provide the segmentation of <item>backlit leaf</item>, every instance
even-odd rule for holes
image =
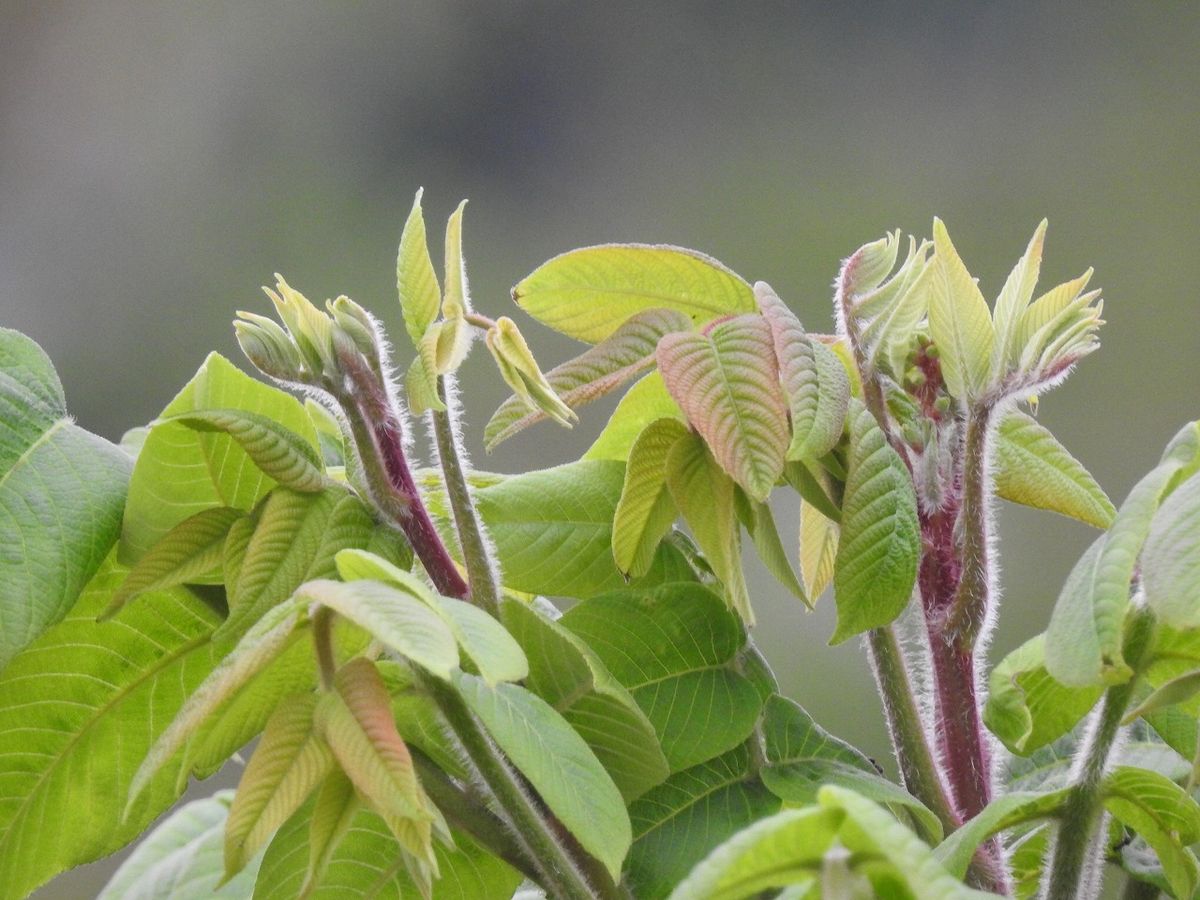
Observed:
[[[930,298],[929,327],[931,335],[940,352],[942,376],[951,395],[965,402],[975,401],[990,385],[995,334],[989,309],[977,285],[959,256],[941,220],[935,218],[933,228],[935,251],[931,265],[933,269]]]
[[[840,531],[838,524],[830,520],[809,503],[802,500],[800,510],[800,530],[799,545],[801,577],[810,603],[815,604],[832,581]]]
[[[661,418],[675,418],[683,422],[683,413],[667,391],[661,375],[656,369],[635,383],[621,400],[596,440],[583,456],[584,460],[610,460],[625,461],[636,439],[648,425]]]
[[[415,197],[413,206],[405,225],[400,242],[397,261],[397,288],[405,326],[414,345],[419,344],[427,329],[437,317],[441,300],[441,291],[428,249],[425,224],[421,204],[423,189],[419,189]]]
[[[1029,305],[1038,279],[1047,222],[1044,218],[1035,231],[1024,254],[1011,271],[995,303],[994,318],[996,338],[993,362],[993,377],[1000,378],[1004,376],[1014,345],[1022,314]]]
[[[660,540],[669,529],[677,514],[675,506],[667,486],[667,456],[676,443],[688,433],[685,425],[676,419],[666,418],[652,423],[639,435],[630,452],[621,497],[615,512],[612,537],[613,553],[617,566],[624,572],[639,576],[648,571]]]

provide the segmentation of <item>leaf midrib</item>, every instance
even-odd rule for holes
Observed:
[[[35,440],[30,445],[4,474],[0,476],[0,492],[4,487],[11,475],[25,464],[38,448],[47,443],[53,434],[60,430],[63,426],[72,424],[69,418],[63,417],[58,419]]]

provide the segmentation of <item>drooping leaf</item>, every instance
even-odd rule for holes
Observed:
[[[171,758],[123,818],[123,801],[136,769],[158,735],[218,660],[210,639],[219,617],[205,604],[184,588],[154,593],[142,603],[128,606],[112,621],[98,625],[95,617],[105,609],[126,572],[109,557],[66,618],[18,655],[0,677],[0,898],[20,898],[64,869],[105,856],[133,839],[178,798],[179,756]]]
[[[1200,866],[1187,846],[1200,838],[1200,807],[1183,789],[1162,775],[1146,770],[1124,766],[1117,768],[1106,777],[1104,784],[1104,803],[1107,810],[1118,820],[1141,836],[1155,851],[1176,897],[1191,897],[1200,884]]]
[[[204,509],[223,506],[249,511],[276,483],[260,470],[237,442],[227,434],[196,431],[179,422],[162,421],[153,427],[135,464],[124,514],[121,551],[123,561],[136,561],[178,523]],[[301,436],[315,451],[320,447],[313,426],[302,405],[284,392],[248,377],[218,354],[210,354],[197,373],[163,411],[161,421],[197,410],[232,409],[258,414]]]
[[[556,392],[541,369],[528,344],[513,320],[506,316],[502,316],[486,332],[486,344],[501,376],[529,412],[551,418],[568,428],[578,421],[578,415]]]
[[[97,896],[97,900],[209,900],[242,900],[252,894],[261,856],[255,858],[234,878],[222,884],[222,836],[233,795],[232,791],[226,790],[182,806],[154,828],[125,860]]]
[[[760,559],[776,580],[805,605],[812,609],[812,602],[806,594],[784,547],[769,503],[751,500],[739,491],[734,499],[739,518],[749,534]]]
[[[583,738],[548,703],[517,685],[500,684],[490,689],[482,680],[464,673],[454,678],[460,694],[500,747],[528,779],[543,801],[586,851],[600,861],[617,879],[631,842],[630,821],[619,790]]]
[[[1066,734],[1092,709],[1102,694],[1102,686],[1069,687],[1058,682],[1047,672],[1045,664],[1045,636],[1038,635],[1007,655],[993,670],[990,676],[988,696],[983,715],[987,728],[1015,754],[1026,755]]]
[[[627,865],[626,882],[636,897],[650,900],[666,897],[683,878],[718,845],[752,823],[779,810],[780,802],[750,773],[750,755],[746,746],[738,746],[723,755],[677,773],[633,803],[629,811],[635,839]]]
[[[34,341],[14,330],[0,328],[0,671],[16,653],[65,616],[101,564],[118,535],[122,508],[132,466],[130,457],[119,448],[73,424],[67,413],[62,387],[50,360]]]
[[[759,307],[769,327],[778,364],[779,377],[787,403],[791,424],[791,435],[786,454],[788,460],[815,460],[829,452],[842,436],[850,395],[850,385],[844,368],[830,350],[807,335],[798,319],[768,285],[759,281],[754,288]]]
[[[245,514],[240,511],[224,507],[217,507],[200,512],[177,525],[143,557],[135,564],[119,590],[114,595],[112,605],[105,615],[111,615],[127,602],[142,593],[189,583],[206,583],[221,572],[227,535],[234,522]]]
[[[686,313],[697,325],[721,316],[754,310],[754,298],[749,284],[715,260],[697,252],[676,247],[633,244],[613,244],[575,249],[549,260],[517,284],[512,291],[514,300],[530,315],[555,330],[588,343],[597,343],[612,334],[622,323],[641,311],[663,308]]]
[[[746,640],[741,624],[718,596],[698,584],[677,584],[644,591],[621,591],[597,597],[577,605],[563,615],[560,623],[581,637],[617,680],[628,689],[653,725],[672,771],[680,771],[738,746],[752,733],[762,702],[752,682],[737,670],[737,660]]]
[[[310,440],[284,427],[270,417],[239,409],[196,409],[171,417],[168,421],[180,422],[196,431],[227,434],[241,447],[260,470],[278,484],[297,491],[316,492],[328,484],[319,450]]]
[[[327,870],[332,857],[356,817],[365,806],[358,796],[352,780],[339,768],[334,766],[326,776],[311,802],[311,817],[308,822],[309,863],[303,886],[299,895],[303,896],[317,883]]]
[[[1167,497],[1152,521],[1142,554],[1142,583],[1148,604],[1162,622],[1177,628],[1194,628],[1200,624],[1200,477],[1193,475]]]
[[[225,829],[224,856],[227,877],[236,874],[263,848],[277,829],[300,807],[333,767],[333,757],[327,745],[313,730],[313,714],[317,699],[313,693],[291,694],[284,699],[271,717],[241,778]]]
[[[676,443],[688,433],[685,425],[673,417],[654,421],[639,435],[630,452],[620,499],[615,512],[612,536],[613,555],[619,569],[635,576],[645,574],[651,566],[659,541],[669,529],[677,513],[667,486],[667,456]]]
[[[764,501],[783,471],[784,457],[788,449],[787,410],[780,385],[771,330],[762,315],[743,315],[716,323],[706,333],[678,332],[665,336],[658,344],[657,359],[665,385],[693,428],[700,433],[721,467],[753,498]]]
[[[1193,670],[1168,681],[1156,689],[1132,711],[1125,717],[1125,723],[1131,722],[1140,717],[1147,716],[1162,709],[1184,703],[1200,693],[1200,670]]]
[[[741,561],[740,529],[736,513],[734,483],[716,462],[703,440],[695,434],[688,434],[678,439],[667,455],[666,479],[671,498],[687,523],[713,571],[722,583],[729,604],[748,625],[753,625],[754,618]]]
[[[941,220],[935,218],[933,225],[934,255],[931,265],[933,269],[930,295],[929,322],[930,333],[940,352],[942,374],[950,394],[963,402],[975,401],[990,385],[993,351],[996,339],[990,312],[981,292],[957,252]]]
[[[323,579],[306,583],[297,594],[297,599],[321,604],[365,629],[378,641],[444,680],[448,680],[459,663],[459,651],[453,632],[441,616],[409,593],[377,581],[355,581],[347,583]]]
[[[690,328],[690,319],[682,313],[665,309],[653,309],[633,315],[609,336],[574,359],[560,365],[546,373],[548,383],[566,405],[574,409],[606,395],[654,366],[656,347],[660,338],[671,332]],[[530,410],[520,396],[512,396],[498,408],[485,428],[485,446],[489,451],[505,440],[546,417],[544,413]]]
[[[809,503],[802,501],[800,508],[800,523],[799,552],[801,575],[805,589],[811,603],[815,604],[832,581],[840,533],[838,524],[830,520]]]
[[[402,234],[397,257],[397,288],[405,326],[414,345],[418,345],[428,328],[437,317],[441,301],[441,291],[428,249],[425,224],[421,205],[423,188],[418,190]]]
[[[849,414],[851,443],[838,546],[833,575],[839,622],[830,643],[838,643],[863,631],[891,623],[903,610],[912,594],[921,547],[915,495],[908,472],[865,406],[855,401]]]
[[[998,796],[977,815],[937,846],[933,854],[955,877],[964,878],[977,848],[993,835],[1022,824],[1054,816],[1060,811],[1068,796],[1066,788],[1046,793],[1014,792]]]
[[[743,829],[712,852],[672,891],[671,900],[685,900],[702,897],[706,900],[738,900],[762,895],[765,891],[811,880],[820,870],[825,853],[832,846],[844,817],[841,810],[814,807],[803,809],[785,810]]]
[[[610,460],[625,461],[637,437],[653,422],[662,418],[674,418],[684,422],[684,415],[666,389],[661,373],[656,370],[637,381],[620,401],[601,433],[582,458],[586,460]]]
[[[588,744],[614,781],[627,803],[664,780],[670,771],[653,726],[631,695],[611,674],[600,660],[581,639],[562,625],[547,618],[520,601],[505,600],[502,605],[502,620],[524,649],[531,665],[525,686],[555,708]]]
[[[1012,502],[1057,512],[1103,529],[1112,525],[1115,509],[1103,490],[1091,475],[1057,440],[1047,429],[1030,416],[1013,409],[999,423],[995,445],[995,488],[998,495]]]
[[[1021,348],[1013,348],[1022,314],[1029,305],[1039,276],[1042,252],[1047,222],[1044,218],[1035,231],[1024,254],[1011,271],[995,303],[994,316],[996,339],[992,363],[993,377],[1000,378],[1006,373],[1009,357],[1014,349],[1020,352]]]

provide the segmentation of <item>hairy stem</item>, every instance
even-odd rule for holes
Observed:
[[[1136,675],[1125,683],[1110,687],[1105,693],[1099,715],[1077,760],[1075,778],[1058,826],[1056,839],[1046,866],[1047,874],[1042,896],[1048,900],[1077,900],[1091,886],[1086,874],[1099,864],[1102,844],[1103,781],[1120,726],[1140,679]],[[1124,656],[1137,671],[1147,655],[1153,639],[1154,619],[1145,608],[1135,610],[1128,625],[1124,645]]]
[[[1160,896],[1160,889],[1151,883],[1136,879],[1131,876],[1127,876],[1125,885],[1122,895],[1123,900],[1154,900]]]
[[[551,897],[569,900],[586,900],[621,897],[621,892],[608,873],[597,861],[573,847],[573,843],[556,822],[545,813],[519,775],[483,730],[457,693],[451,688],[433,679],[423,679],[423,685],[437,703],[451,730],[481,781],[496,800],[498,813],[505,818],[508,829],[520,844],[525,855],[535,863],[538,872],[536,880]]]
[[[961,505],[957,527],[961,538],[961,564],[960,577],[946,623],[946,630],[960,648],[974,647],[986,621],[992,581],[992,562],[990,556],[990,520],[988,512],[990,493],[987,470],[992,408],[980,403],[971,409],[967,418],[962,460],[962,486]]]
[[[464,469],[454,421],[455,410],[448,400],[444,376],[437,378],[437,394],[445,406],[445,411],[431,411],[436,446],[448,497],[467,573],[471,596],[475,603],[493,615],[498,615],[500,592],[495,569],[479,517],[471,496]]]

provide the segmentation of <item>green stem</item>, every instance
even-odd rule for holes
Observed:
[[[1160,891],[1155,885],[1127,876],[1125,887],[1122,894],[1123,900],[1154,900],[1160,896]]]
[[[519,842],[525,855],[536,864],[538,874],[537,881],[551,897],[575,900],[611,899],[621,897],[621,891],[598,861],[575,849],[556,823],[543,811],[519,775],[482,729],[457,693],[450,687],[431,678],[424,680],[424,685],[445,717],[450,729],[481,780],[496,800],[498,814],[505,818],[508,829]]]
[[[1103,782],[1110,756],[1128,706],[1136,690],[1139,679],[1136,675],[1127,682],[1107,688],[1103,700],[1098,721],[1082,751],[1075,781],[1064,807],[1047,867],[1044,897],[1048,900],[1077,900],[1089,867],[1097,864],[1102,847],[1100,838],[1103,804]],[[1145,658],[1152,642],[1154,627],[1153,617],[1147,609],[1138,609],[1132,615],[1127,627],[1123,656],[1133,665],[1136,672]]]
[[[444,376],[437,378],[437,395],[445,407],[444,411],[432,411],[433,428],[440,464],[466,570],[472,601],[493,615],[498,615],[500,592],[496,571],[470,491],[462,463],[462,457],[455,428],[453,405],[448,401]]]

